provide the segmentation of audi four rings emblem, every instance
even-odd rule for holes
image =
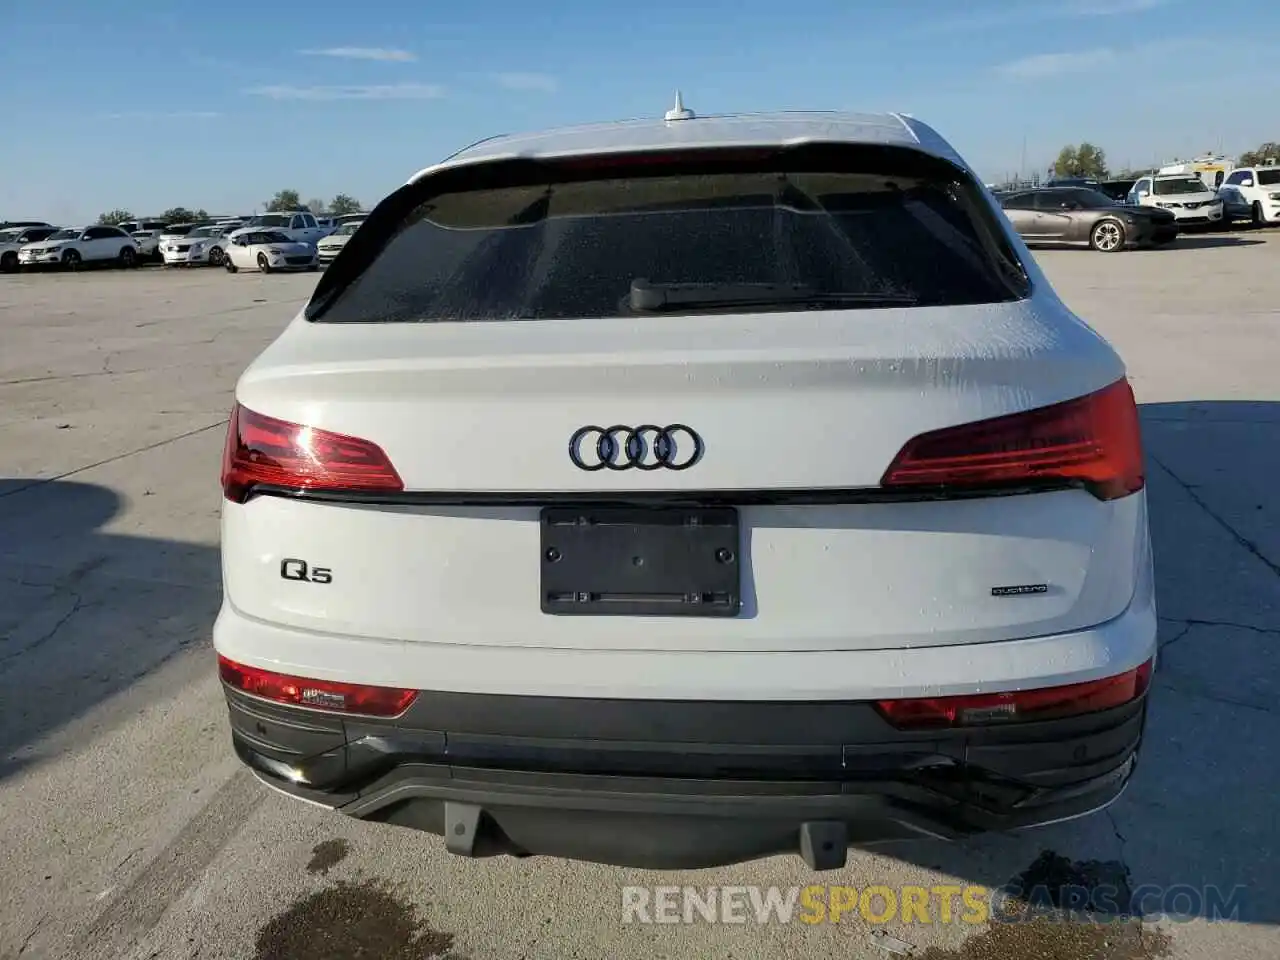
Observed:
[[[590,425],[579,428],[571,437],[569,443],[569,457],[574,465],[585,471],[638,469],[644,471],[661,469],[685,470],[699,460],[704,450],[702,438],[691,428],[682,424],[657,425],[645,424],[638,426],[615,425],[608,427]]]

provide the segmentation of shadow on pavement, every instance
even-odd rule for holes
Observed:
[[[1230,235],[1192,234],[1182,233],[1173,242],[1160,249],[1169,250],[1181,250],[1252,246],[1265,244],[1266,240]]]
[[[103,531],[125,506],[119,495],[106,487],[74,482],[0,479],[0,780],[40,757],[38,741],[58,732],[184,650],[206,643],[220,599],[219,559],[216,548]]]

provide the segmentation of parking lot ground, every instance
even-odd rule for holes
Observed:
[[[930,960],[1136,960],[1140,958],[1280,957],[1280,820],[1273,814],[1280,777],[1280,257],[1280,232],[1184,237],[1171,249],[1104,255],[1069,248],[1035,252],[1066,301],[1120,347],[1143,407],[1163,646],[1142,761],[1129,791],[1104,814],[1020,834],[947,845],[924,843],[853,855],[844,871],[813,875],[793,856],[713,870],[660,874],[540,859],[467,861],[446,855],[438,838],[352,820],[285,799],[257,783],[233,758],[208,635],[220,598],[217,471],[234,378],[302,303],[316,278],[156,270],[0,278],[0,851],[0,958],[321,958],[712,957],[924,957]],[[971,924],[932,905],[929,921],[870,923],[857,908],[833,922],[653,924],[622,922],[623,886],[856,886],[1001,885],[1023,873],[1054,889],[1152,886],[1143,906],[1195,915],[1110,923]],[[1208,922],[1214,896],[1236,919]]]

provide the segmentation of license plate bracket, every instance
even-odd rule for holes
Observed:
[[[541,611],[551,615],[736,617],[741,607],[741,570],[739,517],[736,507],[652,507],[583,505],[546,507],[541,510]]]

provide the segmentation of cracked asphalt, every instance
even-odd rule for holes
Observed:
[[[845,870],[815,878],[794,856],[706,871],[665,874],[534,859],[467,861],[444,855],[438,838],[352,821],[268,792],[234,760],[208,635],[220,598],[217,471],[234,378],[304,300],[315,277],[157,271],[0,277],[0,851],[0,958],[312,958],[731,957],[742,959],[810,956],[1109,960],[1280,956],[1280,821],[1272,812],[1280,781],[1280,310],[1280,232],[1182,238],[1171,249],[1110,255],[1045,248],[1035,253],[1067,301],[1125,355],[1142,408],[1163,647],[1141,765],[1129,792],[1104,814],[1024,833],[952,845],[920,844],[852,856]],[[978,884],[993,888],[1035,876],[1053,892],[1112,884],[1200,892],[1195,918],[973,926],[957,923],[870,925],[847,914],[840,924],[650,925],[621,923],[622,885]],[[1208,922],[1203,893],[1241,891],[1234,921]]]

